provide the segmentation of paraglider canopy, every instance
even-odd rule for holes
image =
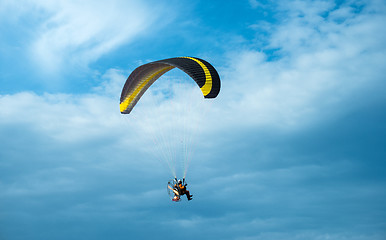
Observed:
[[[120,103],[120,110],[122,114],[129,114],[141,97],[152,84],[162,75],[174,68],[179,68],[190,76],[197,84],[200,88],[204,97],[207,98],[215,98],[218,94],[220,90],[220,79],[218,74],[214,67],[204,60],[193,57],[178,57],[176,58],[171,58],[148,63],[138,67],[132,72],[126,81],[121,94]]]

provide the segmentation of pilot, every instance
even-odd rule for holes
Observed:
[[[177,184],[174,185],[174,189],[176,189],[178,191],[179,195],[180,196],[185,194],[187,197],[187,198],[189,201],[192,200],[192,196],[194,195],[190,195],[189,191],[186,189],[187,183],[185,183],[185,178],[184,180],[184,184],[183,182],[180,178],[177,183]]]

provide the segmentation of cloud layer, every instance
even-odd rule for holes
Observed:
[[[1,11],[4,16],[5,26],[15,27],[19,25],[29,28],[24,30],[25,39],[17,46],[28,53],[30,61],[34,63],[40,73],[61,74],[65,71],[74,71],[88,66],[96,61],[102,56],[126,44],[130,44],[151,29],[161,28],[168,20],[160,21],[160,17],[165,14],[165,9],[159,4],[154,2],[128,1],[113,0],[107,4],[102,1],[84,1],[80,3],[76,1],[55,1],[55,3],[47,1],[26,1],[19,2],[7,1],[2,2],[3,7]],[[168,14],[169,19],[173,18],[172,14]],[[12,45],[16,43],[8,43]]]
[[[169,239],[173,228],[182,229],[185,239],[383,239],[385,235],[385,128],[383,124],[386,118],[384,67],[386,61],[386,35],[382,25],[385,20],[385,4],[382,1],[371,1],[361,4],[350,1],[337,5],[332,1],[294,1],[273,6],[249,0],[250,5],[256,12],[259,8],[275,8],[278,22],[269,24],[270,33],[262,40],[260,29],[267,27],[267,22],[256,21],[247,28],[256,31],[256,37],[244,39],[244,46],[228,48],[222,59],[212,59],[222,78],[222,92],[205,113],[207,121],[200,126],[197,148],[189,171],[189,188],[194,195],[194,201],[171,205],[166,194],[166,181],[170,176],[165,164],[148,155],[148,149],[155,145],[149,142],[149,123],[165,126],[157,119],[170,119],[164,114],[174,110],[164,102],[181,103],[195,85],[184,86],[186,93],[165,93],[169,80],[183,77],[175,70],[147,92],[162,103],[151,103],[151,98],[144,98],[141,107],[144,112],[151,107],[160,115],[156,119],[123,116],[119,112],[119,93],[129,72],[123,69],[109,68],[87,94],[68,93],[68,94],[38,93],[24,91],[15,94],[0,94],[0,239]],[[25,2],[43,12],[44,20],[38,21],[39,32],[33,42],[34,50],[41,48],[41,53],[32,51],[42,63],[57,55],[59,60],[52,61],[52,69],[65,66],[64,62],[74,59],[83,65],[98,59],[116,47],[131,42],[141,32],[135,24],[150,23],[158,18],[140,2],[131,2],[136,10],[122,9],[117,1],[107,8],[99,2],[90,6],[77,5],[73,10],[74,2],[59,2],[61,11],[48,2]],[[129,21],[138,14],[136,22],[127,25],[127,29],[114,23]],[[95,23],[78,28],[78,23],[85,23],[86,19],[95,19]],[[126,10],[133,11],[134,15],[124,14]],[[89,10],[83,17],[79,11]],[[11,2],[2,2],[16,8]],[[27,10],[20,9],[20,16]]]
[[[383,63],[386,57],[386,50],[384,45],[386,34],[380,30],[385,19],[381,7],[378,14],[374,14],[372,4],[361,9],[361,14],[354,14],[357,9],[349,5],[344,5],[335,9],[333,4],[326,2],[319,2],[313,3],[296,1],[288,5],[280,6],[288,12],[289,19],[274,27],[269,43],[263,52],[247,50],[231,54],[229,58],[238,60],[230,63],[228,71],[232,71],[224,77],[229,77],[229,88],[224,84],[223,91],[225,96],[230,96],[235,99],[231,111],[239,111],[240,120],[250,119],[251,124],[271,125],[280,126],[284,128],[300,127],[321,118],[325,120],[331,116],[338,116],[346,113],[369,101],[384,97],[378,89],[384,86]],[[269,60],[265,51],[273,50],[278,60]]]

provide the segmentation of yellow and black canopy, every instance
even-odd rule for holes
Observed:
[[[171,58],[148,63],[140,66],[132,72],[126,81],[121,94],[120,103],[120,110],[122,114],[129,114],[133,108],[147,89],[162,75],[174,68],[179,68],[190,76],[197,84],[200,88],[205,98],[215,98],[218,94],[220,90],[220,79],[218,74],[214,67],[204,60],[193,57],[179,57],[175,58]]]

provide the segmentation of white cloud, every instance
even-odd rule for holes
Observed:
[[[265,6],[260,2],[256,0],[249,0],[249,3],[252,8],[257,8]]]
[[[241,121],[246,128],[253,126],[261,127],[266,126],[281,129],[297,129],[342,115],[380,95],[372,94],[378,88],[384,85],[384,75],[383,64],[386,60],[386,35],[382,25],[386,20],[381,2],[378,11],[368,11],[375,6],[371,4],[366,6],[359,12],[345,10],[347,5],[333,10],[334,5],[326,1],[307,2],[295,1],[281,6],[289,17],[273,28],[269,38],[269,43],[262,51],[244,49],[237,52],[232,51],[229,57],[230,61],[229,68],[222,73],[224,81],[220,95],[221,104],[227,104],[227,109],[222,112],[223,116],[228,117],[231,125]],[[264,51],[272,50],[276,51],[277,59],[268,60]],[[339,22],[335,19],[339,14]]]
[[[5,95],[0,97],[1,110],[1,116],[0,120],[1,124],[17,124],[21,126],[26,126],[35,130],[41,134],[60,142],[74,143],[92,139],[96,137],[106,136],[111,131],[117,131],[123,122],[119,114],[114,114],[114,112],[119,112],[118,103],[113,99],[101,96],[91,94],[85,95],[57,94],[50,94],[38,95],[28,92],[23,92],[12,95]]]
[[[49,72],[55,72],[71,66],[79,66],[83,67],[96,60],[105,54],[121,45],[129,43],[142,34],[144,34],[157,22],[158,27],[162,27],[162,21],[159,21],[159,17],[164,14],[164,8],[158,3],[147,4],[141,1],[134,0],[126,1],[115,0],[106,2],[107,1],[44,1],[38,0],[32,1],[27,0],[14,3],[7,1],[2,5],[12,13],[12,18],[25,18],[31,21],[27,23],[20,21],[17,23],[26,25],[33,30],[30,49],[32,60],[44,71]],[[3,9],[5,15],[11,15]],[[171,14],[168,14],[169,19],[173,18]]]

